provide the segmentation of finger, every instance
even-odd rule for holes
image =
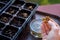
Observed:
[[[46,31],[46,35],[47,33],[48,35],[49,29],[46,23],[44,23],[44,27]]]
[[[43,40],[47,40],[47,35],[46,35],[41,39]]]
[[[48,40],[45,38],[41,39],[44,40]]]
[[[60,28],[59,30],[59,33],[58,33],[60,37]]]
[[[42,27],[42,32],[45,33],[46,33],[46,36],[48,34],[49,30],[49,25],[43,22]]]
[[[46,34],[47,36],[48,28],[46,24],[47,23],[44,23],[44,27],[46,31]]]
[[[59,24],[57,27],[56,24],[54,22],[50,21],[47,22],[51,25],[51,29],[59,29]]]
[[[46,23],[47,27],[50,32],[51,28],[50,24]]]
[[[46,34],[45,31],[43,23],[41,27],[42,31],[42,40]]]
[[[42,28],[42,33],[46,33],[46,30],[44,24],[42,22],[41,30]]]

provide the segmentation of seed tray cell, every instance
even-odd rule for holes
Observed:
[[[6,28],[2,31],[2,35],[4,35],[11,38],[17,33],[18,29],[12,26],[8,26],[10,25],[6,26]]]
[[[24,8],[29,10],[32,11],[36,6],[36,4],[30,3],[26,3],[24,6]]]
[[[27,18],[31,13],[31,12],[23,9],[22,10],[21,9],[17,15],[19,17]]]
[[[6,11],[6,13],[11,15],[16,14],[16,12],[20,9],[12,6],[10,6]]]
[[[2,31],[5,25],[6,24],[0,23],[0,31]]]
[[[17,27],[21,27],[25,21],[25,20],[20,18],[14,17],[14,18],[11,22],[10,24],[16,26]]]
[[[6,5],[4,4],[0,3],[0,10]]]
[[[11,0],[0,0],[0,2],[7,3]]]
[[[3,23],[8,23],[9,21],[12,17],[13,16],[3,13],[0,17],[0,21],[5,22]]]
[[[10,40],[10,39],[5,37],[1,35],[0,34],[0,39],[3,40]]]
[[[17,0],[12,4],[19,7],[22,7],[20,6],[24,5],[25,2],[23,1],[18,0],[17,2]]]

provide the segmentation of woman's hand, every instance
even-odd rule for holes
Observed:
[[[43,39],[41,40],[60,40],[60,28],[58,24],[52,19],[51,18],[48,22],[48,23],[43,22],[42,25],[41,29],[42,27],[42,33]]]

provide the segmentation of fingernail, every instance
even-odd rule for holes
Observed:
[[[47,39],[43,39],[41,40],[45,40]]]
[[[60,29],[58,34],[60,35]]]
[[[46,34],[47,33],[43,33],[42,36],[45,36]]]

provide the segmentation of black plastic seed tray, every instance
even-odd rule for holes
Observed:
[[[12,4],[10,3],[14,1],[12,0],[0,0],[0,13],[7,7],[8,7],[9,4]]]
[[[0,33],[1,37],[0,35],[1,38],[0,39],[3,40],[16,40],[17,37],[21,32],[25,26],[29,21],[34,14],[38,5],[33,3],[26,3],[25,1],[17,0],[15,1],[4,10],[0,16]],[[31,6],[33,7],[28,7]],[[26,5],[27,5],[27,6],[26,7]]]

